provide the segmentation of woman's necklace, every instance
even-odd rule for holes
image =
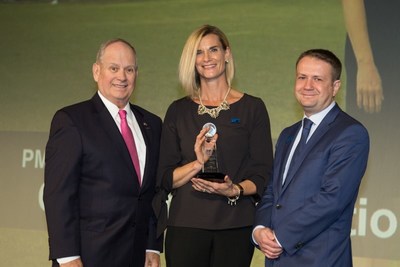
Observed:
[[[218,107],[210,109],[205,106],[204,105],[202,102],[200,88],[199,91],[199,99],[200,103],[198,107],[198,113],[199,115],[208,114],[213,118],[217,118],[218,117],[221,110],[228,110],[230,107],[229,103],[226,100],[227,97],[231,89],[231,87],[229,87],[227,92],[223,100]]]

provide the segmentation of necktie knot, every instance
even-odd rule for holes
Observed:
[[[119,112],[118,112],[121,119],[124,120],[126,119],[126,114],[128,113],[124,110],[119,110]]]
[[[303,121],[303,128],[302,133],[301,142],[306,143],[307,141],[308,136],[310,132],[311,127],[313,123],[310,119],[306,118],[304,118]]]

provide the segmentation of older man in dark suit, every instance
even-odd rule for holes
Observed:
[[[360,183],[366,168],[369,149],[369,137],[365,127],[341,110],[334,100],[340,86],[341,61],[331,52],[321,49],[312,49],[301,54],[296,65],[295,96],[305,112],[303,120],[283,130],[277,142],[274,163],[273,177],[258,207],[253,234],[253,240],[266,257],[266,266],[299,267],[325,267],[352,266],[352,258],[350,236],[352,217]]]
[[[160,266],[159,252],[162,248],[162,238],[156,239],[156,223],[151,204],[155,189],[156,168],[158,163],[159,143],[161,131],[161,119],[153,114],[135,105],[129,104],[129,99],[134,89],[137,75],[136,53],[134,47],[121,38],[105,42],[100,48],[96,61],[93,65],[93,76],[98,85],[98,91],[90,100],[66,107],[56,112],[51,125],[50,135],[46,148],[46,158],[44,200],[49,237],[50,257],[54,266],[69,266],[100,267],[121,266],[127,267]]]

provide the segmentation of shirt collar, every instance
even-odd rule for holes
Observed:
[[[304,114],[303,118],[307,118],[309,119],[317,126],[321,123],[324,118],[329,112],[336,104],[336,103],[334,100],[330,105],[323,110],[319,112],[308,117],[305,115]]]
[[[119,118],[119,117],[118,113],[120,109],[113,103],[103,96],[99,90],[98,93],[98,94],[102,101],[106,107],[108,111],[109,111],[113,118]],[[128,120],[131,116],[131,111],[129,103],[129,101],[123,109],[127,111],[127,114]]]

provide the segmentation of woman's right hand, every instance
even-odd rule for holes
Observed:
[[[196,160],[195,160],[184,165],[176,168],[173,172],[173,184],[172,186],[174,189],[184,185],[189,182],[192,178],[196,176],[198,172],[202,169],[204,164],[209,158],[211,154],[207,154],[207,150],[208,151],[212,152],[215,147],[216,141],[218,137],[217,133],[211,140],[207,141],[205,135],[208,130],[207,128],[201,130],[199,134],[197,135],[196,140],[194,146],[194,151],[196,155]]]
[[[216,142],[218,138],[218,134],[216,134],[210,139],[206,138],[205,135],[208,131],[210,129],[206,128],[203,128],[205,129],[202,129],[198,135],[197,134],[196,141],[194,147],[194,153],[195,151],[197,161],[201,164],[204,164],[209,158],[212,154],[212,152],[215,148]]]

